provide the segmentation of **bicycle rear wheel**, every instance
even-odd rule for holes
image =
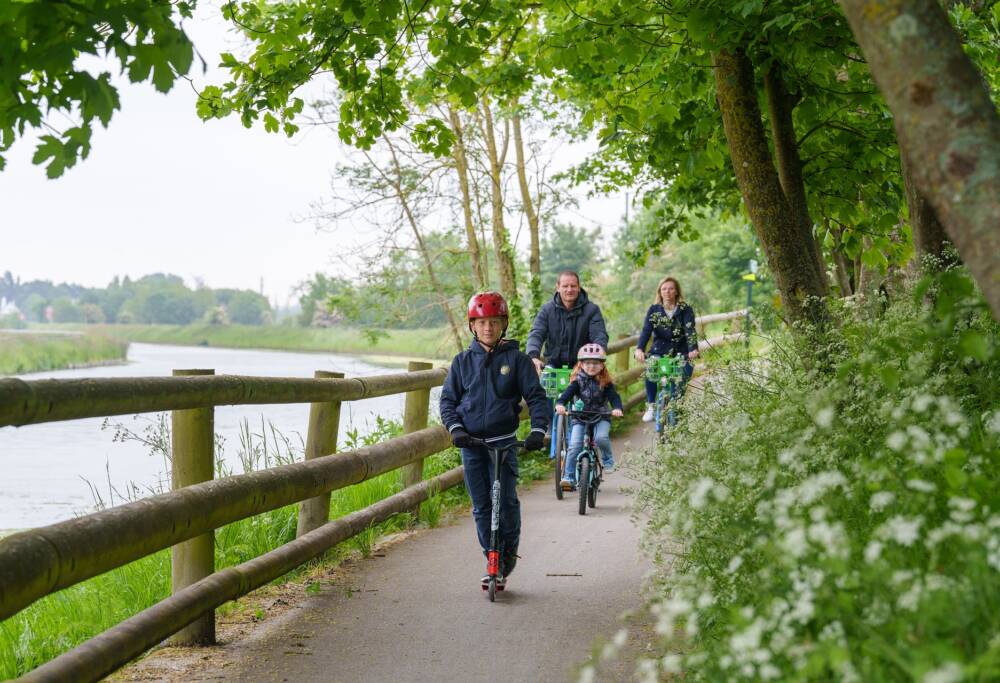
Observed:
[[[590,489],[590,455],[585,453],[580,455],[579,468],[578,488],[579,496],[579,515],[586,515],[587,501]]]

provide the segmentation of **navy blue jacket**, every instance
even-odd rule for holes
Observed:
[[[552,300],[544,304],[536,316],[528,336],[525,352],[532,358],[539,358],[544,347],[545,362],[554,367],[567,366],[572,367],[576,364],[578,351],[585,343],[596,343],[607,349],[609,339],[604,320],[599,307],[590,301],[585,290],[581,289],[578,298],[570,309],[566,309],[557,291]]]
[[[472,436],[487,441],[497,441],[514,436],[519,424],[520,403],[522,398],[527,402],[533,431],[544,432],[549,423],[550,406],[538,378],[537,372],[530,358],[519,350],[518,341],[504,340],[489,353],[474,339],[468,349],[456,355],[453,360],[443,386],[439,403],[442,422],[449,432],[461,427]]]
[[[679,302],[672,318],[668,317],[662,305],[654,304],[647,311],[636,348],[644,349],[651,336],[653,342],[648,354],[657,356],[682,355],[686,357],[688,353],[698,349],[698,342],[694,312],[691,306],[684,302]]]
[[[623,410],[622,400],[613,383],[609,384],[602,388],[597,378],[588,375],[581,369],[555,403],[571,408],[571,401],[578,396],[583,400],[584,410],[593,411],[603,411],[609,403],[613,408]]]

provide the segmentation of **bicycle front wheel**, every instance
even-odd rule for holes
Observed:
[[[657,437],[657,441],[661,443],[665,442],[667,427],[667,412],[669,404],[662,389],[657,396],[655,407],[655,426]]]
[[[555,418],[555,422],[551,437],[551,451],[553,463],[554,475],[554,482],[557,499],[562,500],[563,494],[561,485],[562,473],[565,462],[565,451],[564,447],[565,437],[565,417],[557,414]]]
[[[579,465],[578,492],[579,494],[579,515],[586,515],[587,503],[589,492],[591,488],[590,475],[590,459],[589,455],[581,454]]]

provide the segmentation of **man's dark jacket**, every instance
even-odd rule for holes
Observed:
[[[503,340],[492,352],[488,352],[474,339],[468,349],[456,355],[452,362],[441,393],[439,407],[442,422],[449,432],[461,428],[474,437],[489,441],[505,440],[514,436],[519,424],[520,403],[523,397],[528,406],[533,431],[544,432],[549,423],[549,405],[532,362],[520,349],[516,340]]]
[[[578,351],[585,343],[596,343],[607,349],[609,339],[604,320],[599,307],[590,301],[585,290],[581,289],[579,296],[570,310],[565,309],[558,291],[552,300],[544,304],[536,317],[529,333],[525,351],[532,358],[538,358],[543,355],[547,364],[557,367],[565,365],[571,367],[576,364]]]

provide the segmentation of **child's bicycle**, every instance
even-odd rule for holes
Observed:
[[[587,506],[592,508],[596,507],[596,501],[604,470],[599,451],[593,439],[593,427],[598,421],[610,418],[610,411],[606,410],[594,411],[578,409],[568,411],[568,416],[579,422],[586,424],[586,428],[583,446],[577,458],[577,489],[579,497],[579,504],[578,511],[580,515],[586,515]]]
[[[554,481],[557,500],[563,498],[563,491],[560,484],[563,469],[567,452],[567,424],[565,416],[554,413],[549,456],[553,463]],[[568,367],[557,368],[547,365],[542,372],[540,380],[547,397],[554,402],[569,385],[572,370]]]
[[[510,442],[500,446],[477,439],[472,439],[470,445],[485,448],[488,452],[492,462],[493,470],[493,480],[491,488],[491,501],[492,509],[490,529],[489,546],[487,550],[487,574],[485,579],[482,583],[482,589],[488,592],[489,601],[494,602],[496,591],[503,591],[505,587],[505,578],[501,573],[500,563],[501,551],[498,538],[500,522],[500,507],[502,493],[500,475],[500,466],[504,461],[508,453],[523,448],[525,442],[519,441]]]
[[[683,357],[679,356],[651,356],[646,361],[646,378],[657,385],[657,392],[654,407],[654,418],[657,440],[662,443],[666,440],[667,429],[676,425],[676,411],[674,407],[674,402],[680,395],[685,367],[687,362]]]

